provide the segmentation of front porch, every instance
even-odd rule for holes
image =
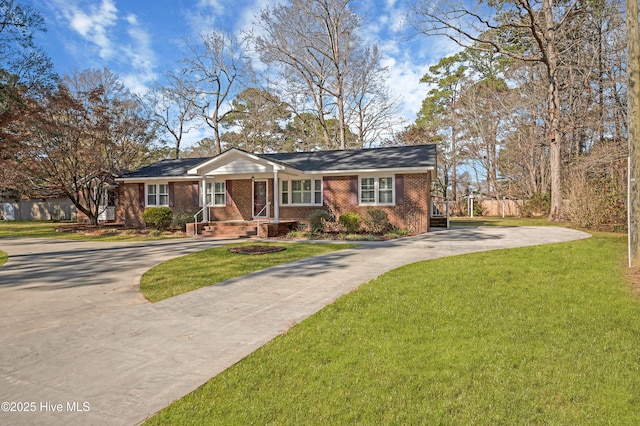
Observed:
[[[291,230],[297,229],[299,221],[283,221],[275,222],[260,220],[242,221],[244,220],[235,220],[233,221],[216,221],[189,223],[186,226],[186,231],[188,236],[194,236],[216,238],[262,238],[282,236],[287,234]]]

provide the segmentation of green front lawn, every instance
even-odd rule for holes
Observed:
[[[294,243],[283,242],[277,243],[255,243],[229,245],[209,249],[170,260],[159,265],[146,272],[142,277],[140,287],[143,294],[149,301],[154,302],[260,270],[309,257],[358,246],[355,244]],[[247,255],[228,252],[229,248],[256,244],[268,246],[285,246],[286,250],[273,253],[258,255]]]
[[[346,295],[277,338],[150,419],[149,424],[560,424],[640,424],[640,299],[630,291],[625,268],[626,238],[616,234],[599,234],[590,239],[575,242],[473,254],[417,263],[394,270]]]
[[[138,235],[133,231],[127,231],[119,232],[114,229],[104,229],[100,235],[86,235],[82,233],[62,232],[56,232],[55,228],[65,224],[71,224],[75,222],[72,222],[28,221],[0,221],[0,238],[4,237],[9,238],[51,238],[69,240],[92,241],[145,241],[172,238],[176,237],[168,234],[156,235]]]

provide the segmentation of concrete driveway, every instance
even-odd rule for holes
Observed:
[[[174,400],[186,394],[289,328],[349,291],[387,271],[417,261],[480,251],[570,241],[589,237],[587,233],[556,227],[530,227],[510,228],[486,227],[482,228],[454,228],[390,242],[365,244],[361,247],[328,254],[265,270],[153,304],[146,303],[136,288],[143,271],[166,259],[226,243],[222,241],[196,239],[142,243],[97,243],[18,239],[0,239],[0,248],[11,255],[0,274],[0,424],[137,424]]]
[[[64,325],[79,324],[105,314],[112,314],[125,307],[147,303],[139,291],[139,282],[142,274],[153,266],[171,258],[223,244],[226,241],[204,240],[166,240],[146,242],[89,242],[46,239],[0,239],[0,248],[11,256],[9,261],[0,271],[0,346],[5,339]]]

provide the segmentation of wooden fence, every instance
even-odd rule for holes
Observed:
[[[480,201],[484,211],[484,216],[520,216],[521,212],[524,202],[521,200],[503,200],[485,199]]]

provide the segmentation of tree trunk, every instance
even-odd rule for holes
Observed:
[[[342,94],[342,90],[341,89],[337,100],[338,112],[339,129],[340,147],[342,150],[346,149],[346,133],[345,129],[346,125],[345,122],[346,122],[344,109],[344,98]]]
[[[95,226],[99,225],[98,224],[98,218],[96,215],[92,214],[91,213],[88,217],[90,222],[90,225]]]
[[[451,153],[451,158],[452,162],[451,169],[452,201],[456,202],[458,201],[457,186],[457,161],[456,148],[455,129],[456,128],[452,127]]]
[[[627,62],[629,66],[628,75],[628,110],[627,114],[628,124],[629,173],[628,196],[628,229],[629,251],[629,267],[640,266],[640,239],[638,235],[640,224],[640,197],[638,182],[640,178],[640,151],[639,147],[640,127],[640,45],[638,30],[638,5],[637,0],[627,0],[626,9],[627,18],[628,56]]]
[[[551,193],[551,208],[549,216],[549,221],[559,221],[563,220],[563,204],[561,175],[562,169],[562,152],[561,147],[562,139],[560,129],[560,111],[559,107],[560,101],[560,96],[557,78],[557,64],[558,60],[555,42],[555,25],[552,7],[550,0],[544,0],[543,4],[544,16],[546,24],[546,30],[545,39],[547,40],[545,64],[547,69],[548,87],[548,111],[550,124],[549,129]]]

